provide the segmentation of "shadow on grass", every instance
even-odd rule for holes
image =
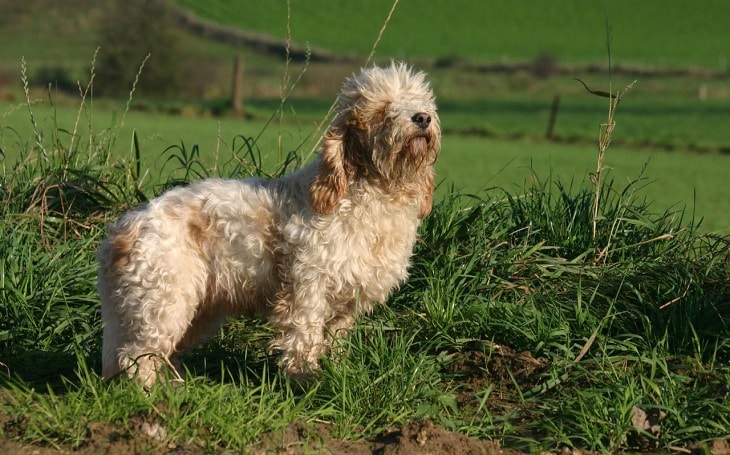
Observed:
[[[212,340],[181,356],[182,369],[186,372],[186,377],[202,378],[213,383],[253,386],[261,385],[261,378],[279,375],[278,354],[268,348],[274,333],[260,321],[244,318],[228,322]],[[80,384],[79,368],[83,367],[97,375],[101,375],[101,352],[99,347],[86,354],[47,350],[24,350],[12,355],[5,355],[0,366],[0,388],[6,388],[12,384],[19,384],[39,390],[47,390],[57,394],[65,394],[69,388]]]
[[[75,353],[37,350],[29,350],[20,352],[3,360],[5,367],[0,375],[0,388],[6,388],[12,384],[20,384],[40,390],[50,390],[57,394],[64,394],[70,383],[78,383],[77,369],[79,364],[78,357]],[[101,355],[94,355],[86,360],[90,369],[100,372],[100,361],[96,361]]]

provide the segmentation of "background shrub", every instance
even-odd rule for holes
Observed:
[[[183,60],[183,56],[179,46],[179,33],[174,15],[170,5],[166,0],[132,0],[123,2],[110,2],[99,23],[99,42],[101,52],[97,68],[98,88],[101,95],[120,97],[127,94],[145,57],[149,54],[150,58],[144,65],[144,70],[140,76],[139,89],[147,98],[168,97],[177,93],[182,85],[183,77],[181,69]]]

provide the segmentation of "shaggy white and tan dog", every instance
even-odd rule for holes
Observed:
[[[330,336],[339,336],[353,325],[355,315],[371,311],[373,302],[383,302],[405,278],[420,222],[431,210],[434,185],[434,163],[440,148],[440,126],[432,91],[423,73],[413,71],[404,64],[394,63],[385,68],[371,67],[347,79],[339,93],[339,109],[320,145],[320,156],[311,164],[281,179],[205,180],[170,191],[121,217],[111,228],[97,255],[100,263],[98,287],[102,303],[103,333],[103,378],[109,378],[124,370],[147,386],[156,381],[158,370],[175,355],[208,338],[228,315],[263,314],[282,333],[273,346],[282,351],[281,365],[286,374],[304,377],[318,368],[318,358],[328,350]]]

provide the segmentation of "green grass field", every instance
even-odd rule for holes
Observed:
[[[226,163],[241,150],[245,138],[257,138],[257,148],[268,167],[278,163],[292,150],[309,157],[318,137],[315,126],[326,114],[326,104],[292,101],[297,115],[287,113],[280,119],[276,114],[267,127],[265,112],[274,113],[275,104],[265,102],[255,110],[261,114],[257,120],[244,121],[236,118],[185,117],[133,111],[123,114],[123,104],[113,111],[108,103],[81,114],[77,133],[84,137],[91,129],[102,135],[118,134],[114,153],[129,157],[133,151],[132,134],[136,132],[143,167],[150,170],[149,176],[159,175],[165,166],[171,166],[167,159],[184,147],[187,154],[197,145],[200,159],[209,168]],[[597,147],[589,138],[594,133],[597,141],[603,101],[597,100],[590,109],[591,124],[583,118],[584,111],[566,112],[561,121],[567,124],[573,122],[585,124],[578,144],[553,143],[542,140],[538,130],[529,131],[533,124],[543,124],[543,111],[538,109],[520,116],[517,112],[511,117],[494,129],[504,135],[522,130],[523,140],[511,140],[454,134],[446,134],[437,168],[441,196],[452,187],[463,192],[476,193],[494,188],[514,191],[532,178],[545,179],[552,176],[562,181],[582,185],[588,183],[588,174],[594,171]],[[666,124],[674,124],[673,139],[667,139],[667,144],[677,144],[674,151],[639,147],[615,146],[609,152],[605,165],[612,171],[611,176],[620,186],[641,177],[641,192],[658,212],[669,210],[685,210],[697,219],[703,218],[702,229],[707,232],[730,233],[730,214],[724,209],[730,194],[725,181],[725,171],[730,163],[730,156],[719,153],[691,153],[684,150],[677,136],[692,133],[678,117],[674,122],[665,116]],[[9,170],[20,152],[34,146],[34,134],[27,107],[20,104],[0,105],[0,147],[6,156],[2,163]],[[643,116],[631,112],[631,99],[619,106],[616,142],[640,143],[647,138],[653,115]],[[74,131],[78,108],[60,107],[52,108],[46,101],[32,106],[36,123],[43,136],[50,135],[56,122],[64,131]],[[451,116],[468,115],[459,105],[448,105],[441,110],[445,128],[456,128]],[[61,135],[62,142],[68,143],[71,136],[67,133]],[[644,128],[635,127],[641,118],[646,118]],[[697,128],[708,116],[697,116]],[[475,121],[479,116],[472,114],[470,118]],[[87,115],[94,119],[90,126]],[[645,102],[648,109],[653,103]],[[722,140],[718,132],[717,143]]]
[[[618,63],[636,63],[652,66],[679,66],[694,65],[727,71],[728,53],[716,43],[726,42],[730,36],[722,18],[730,13],[730,4],[721,0],[704,1],[701,8],[689,8],[680,1],[647,0],[639,3],[560,0],[547,3],[525,0],[512,2],[494,1],[475,1],[457,5],[446,1],[423,2],[402,0],[398,4],[376,54],[382,58],[427,58],[455,56],[481,61],[528,60],[547,52],[568,63],[605,63],[605,24],[607,19],[613,30],[613,47]],[[368,54],[393,2],[389,0],[355,2],[291,1],[291,33],[294,41],[336,51]],[[176,0],[179,4],[215,21],[282,37],[286,36],[286,2],[249,1],[244,4],[219,0],[203,3],[190,0]]]

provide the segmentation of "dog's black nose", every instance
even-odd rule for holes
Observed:
[[[430,125],[431,121],[431,117],[429,114],[422,112],[418,112],[420,113],[416,113],[412,118],[412,121],[417,124],[420,128],[424,129],[428,127]]]

